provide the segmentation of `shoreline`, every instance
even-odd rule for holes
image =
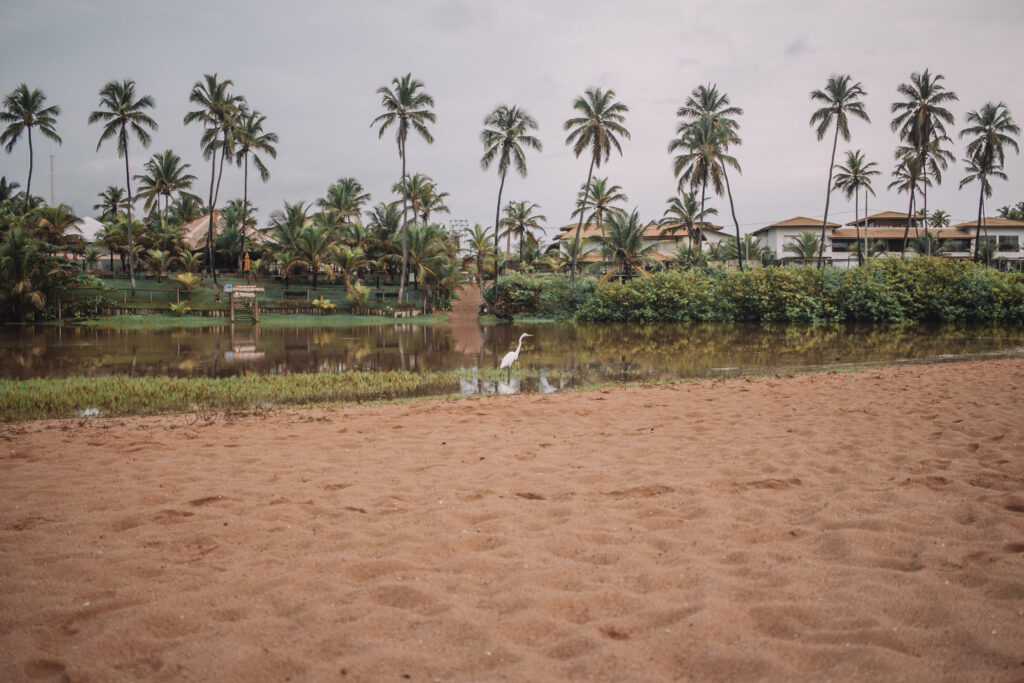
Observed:
[[[219,679],[348,678],[599,680],[691,678],[732,680],[1018,678],[1024,619],[1024,437],[1018,406],[1024,383],[1024,358],[926,365],[508,397],[501,401],[436,401],[282,410],[260,416],[217,413],[85,420],[53,420],[0,425],[0,576],[3,582],[0,677],[14,680],[44,672],[76,678]]]

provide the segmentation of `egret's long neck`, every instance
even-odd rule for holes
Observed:
[[[520,351],[523,339],[521,336],[517,345],[517,346],[516,352],[517,356]]]

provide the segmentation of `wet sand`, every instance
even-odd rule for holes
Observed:
[[[200,415],[0,425],[0,680],[356,680],[1020,680],[1024,675],[1024,359],[777,378],[717,381],[659,387],[280,412],[265,416]]]

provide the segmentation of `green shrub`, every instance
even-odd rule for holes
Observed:
[[[572,319],[575,310],[570,292],[568,275],[558,274],[550,274],[536,275],[517,272],[498,280],[497,287],[492,286],[486,290],[485,295],[488,301],[511,316],[526,315],[536,317],[560,319]],[[578,277],[575,284],[576,306],[589,300],[594,294],[596,283],[592,278]]]

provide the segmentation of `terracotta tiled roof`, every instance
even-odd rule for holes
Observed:
[[[983,227],[1007,227],[1024,228],[1024,222],[1015,220],[996,217],[983,217]],[[965,229],[975,229],[977,225],[977,220],[957,224],[950,227]]]
[[[906,229],[902,227],[868,227],[860,229],[860,238],[864,238],[866,233],[868,239],[903,239]],[[929,232],[940,239],[970,239],[974,236],[962,230],[952,228],[930,228]],[[857,235],[857,227],[842,227],[832,231],[830,236],[834,239],[855,239]],[[912,227],[909,234],[910,239],[916,236],[915,229]],[[917,228],[918,232],[923,235],[923,228]]]

